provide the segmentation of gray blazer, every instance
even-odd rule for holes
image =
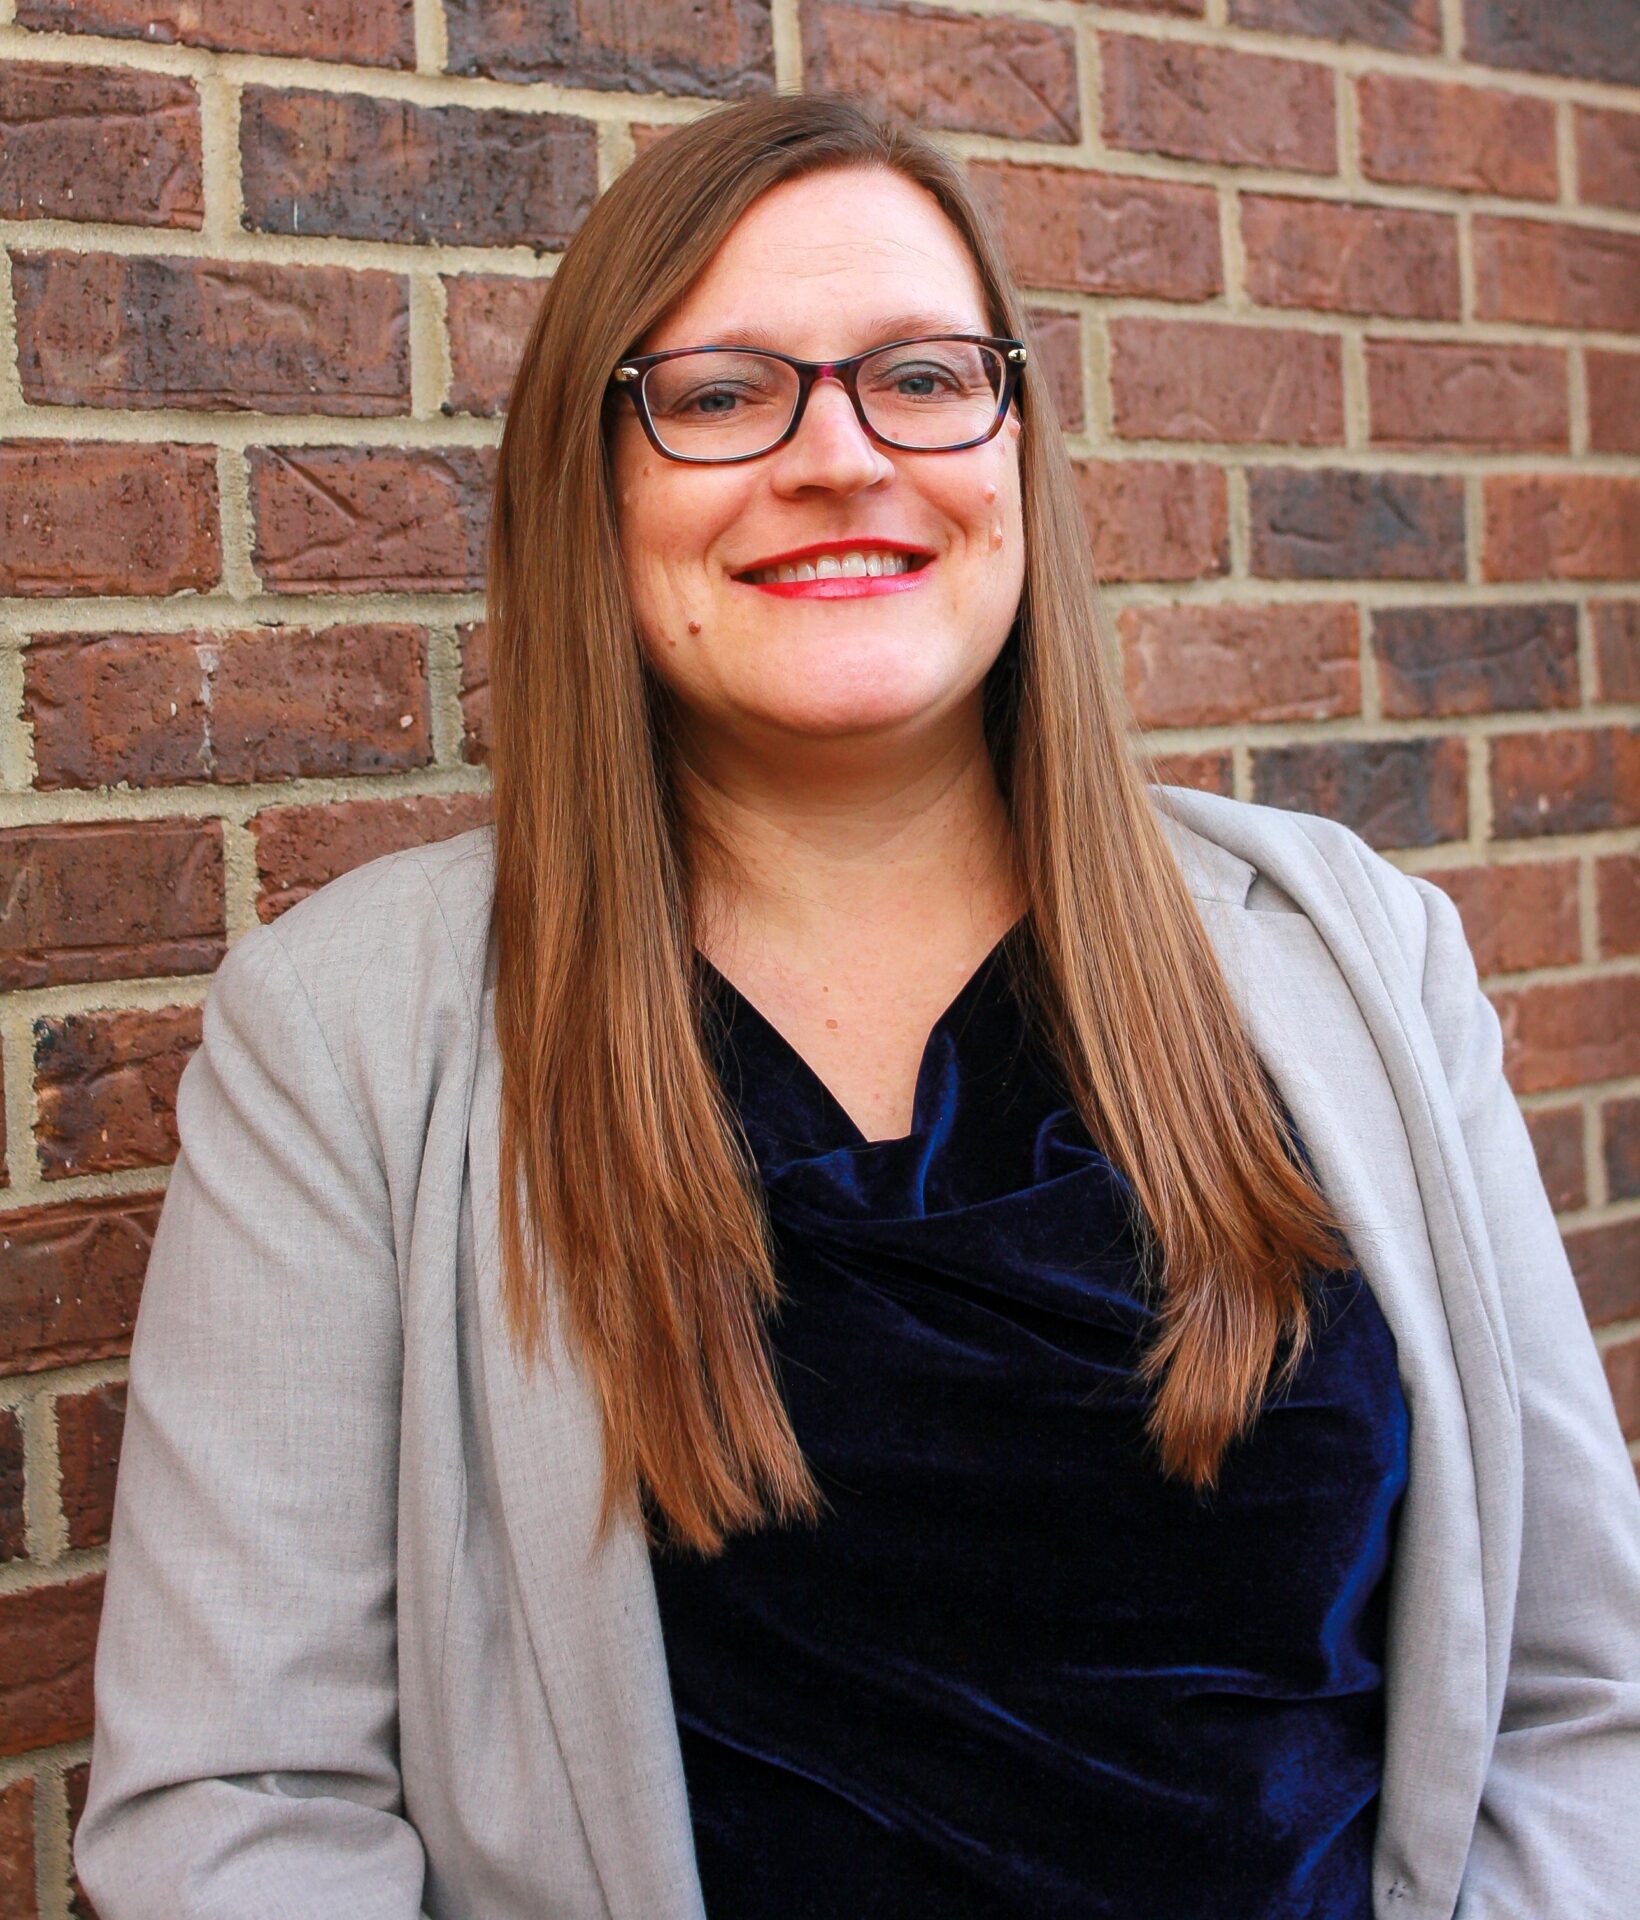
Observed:
[[[217,973],[179,1097],[180,1145],[138,1315],[96,1679],[94,1755],[75,1863],[104,1920],[698,1920],[702,1907],[648,1556],[635,1528],[588,1555],[602,1467],[596,1406],[566,1348],[528,1382],[512,1360],[496,1296],[498,1068],[486,957],[492,838],[485,829],[358,868],[236,944]],[[1633,1819],[1640,1796],[1640,1496],[1460,923],[1444,893],[1395,869],[1336,823],[1165,788],[1156,802],[1229,981],[1395,1336],[1411,1421],[1411,1470],[1393,1574],[1385,1775],[1372,1873],[1379,1920],[1630,1920],[1640,1906]]]

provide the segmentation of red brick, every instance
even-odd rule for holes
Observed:
[[[30,61],[0,63],[0,219],[52,218],[114,222],[147,227],[200,228],[203,217],[202,148],[198,95],[191,80],[163,73]]]
[[[460,701],[463,719],[463,759],[469,763],[482,764],[488,762],[490,744],[489,648],[487,623],[480,622],[461,625],[457,630],[461,656]]]
[[[1318,813],[1347,824],[1376,848],[1407,848],[1463,839],[1468,831],[1465,743],[1455,739],[1327,740],[1253,749],[1253,798],[1261,804]]]
[[[395,68],[415,65],[413,0],[294,0],[174,0],[156,5],[154,0],[18,0],[17,21],[24,26],[45,30],[140,38],[150,44],[180,43],[218,50],[291,56]]]
[[[6,1212],[0,1223],[0,1249],[5,1253],[5,1281],[0,1293],[0,1374],[29,1373],[128,1354],[143,1276],[164,1194],[110,1197]]]
[[[0,1062],[0,1189],[9,1186],[9,1172],[6,1153],[6,1139],[3,1062]]]
[[[1477,215],[1474,225],[1477,318],[1571,327],[1640,332],[1640,235],[1567,224]]]
[[[1614,84],[1640,85],[1640,37],[1635,34],[1631,0],[1470,0],[1464,0],[1464,51],[1466,58],[1489,65],[1586,78]]]
[[[591,122],[559,114],[458,106],[429,106],[367,95],[249,86],[243,92],[240,132],[246,226],[260,231],[465,245],[528,245],[539,253],[565,247],[596,197],[596,142]]]
[[[1640,353],[1611,352],[1589,348],[1585,354],[1590,446],[1596,452],[1640,454]]]
[[[1477,967],[1482,976],[1546,967],[1575,965],[1581,957],[1577,862],[1562,860],[1522,862],[1424,872],[1423,876],[1446,892],[1458,907]]]
[[[430,763],[432,755],[425,631],[410,625],[340,625],[319,629],[270,627],[241,631],[36,636],[25,657],[24,715],[33,724],[37,788],[219,783],[403,771]]]
[[[221,569],[215,454],[210,446],[26,439],[0,442],[0,595],[166,594],[216,585]]]
[[[175,1109],[178,1081],[201,1036],[201,1010],[187,1006],[42,1016],[33,1025],[37,1117],[35,1135],[42,1175],[47,1179],[170,1164],[178,1149]]]
[[[1253,574],[1258,577],[1313,579],[1462,579],[1465,569],[1462,481],[1447,475],[1262,466],[1248,473]]]
[[[1489,741],[1494,833],[1502,837],[1523,837],[1541,834],[1591,832],[1640,824],[1640,728],[1615,726],[1497,735]]]
[[[1109,322],[1114,426],[1119,437],[1330,445],[1343,439],[1342,347],[1338,338],[1312,332],[1130,317]]]
[[[1068,29],[1037,20],[948,12],[930,6],[882,4],[882,0],[807,0],[801,11],[805,87],[846,91],[884,105],[924,128],[1072,145],[1081,138],[1074,37]]]
[[[1580,698],[1576,608],[1569,605],[1468,607],[1436,606],[1379,609],[1373,615],[1373,647],[1378,660],[1383,711],[1387,716],[1414,718],[1576,706]]]
[[[132,822],[49,824],[0,830],[0,990],[214,969],[224,951],[223,851],[220,824],[213,820],[162,819]]]
[[[263,809],[250,823],[256,840],[259,883],[258,916],[266,923],[330,880],[381,854],[450,837],[487,823],[491,817],[491,795],[485,791]]]
[[[1388,184],[1428,185],[1516,198],[1554,200],[1559,190],[1554,106],[1551,100],[1400,75],[1367,74],[1359,82],[1361,165],[1366,177]]]
[[[25,1776],[0,1789],[0,1920],[37,1920],[35,1851],[34,1846],[34,1781]]]
[[[1640,1216],[1575,1230],[1565,1235],[1565,1244],[1589,1321],[1597,1326],[1640,1315]]]
[[[64,1769],[63,1777],[66,1795],[71,1847],[83,1814],[88,1794],[89,1778],[89,1762],[82,1762]],[[77,1874],[70,1874],[69,1920],[99,1920],[99,1914],[86,1895]]]
[[[1028,312],[1027,333],[1032,362],[1041,376],[1038,392],[1044,383],[1051,395],[1058,423],[1065,432],[1082,433],[1087,426],[1083,395],[1082,333],[1079,313],[1038,308]]]
[[[1186,604],[1125,609],[1119,620],[1128,695],[1137,723],[1144,728],[1185,727],[1337,718],[1360,711],[1359,620],[1355,607],[1343,604],[1251,606]]]
[[[1016,278],[1026,287],[1192,301],[1211,299],[1224,289],[1217,196],[1211,187],[1100,175],[1066,168],[973,160],[967,169],[972,187],[994,216]]]
[[[468,445],[437,448],[316,446],[255,448],[250,451],[250,494],[255,526],[253,564],[265,589],[286,592],[475,591],[484,585],[484,532],[496,458],[495,449]]]
[[[1608,957],[1626,954],[1640,954],[1640,854],[1624,853],[1598,859],[1595,863],[1598,932],[1600,952]]]
[[[1269,167],[1325,174],[1337,171],[1335,86],[1332,73],[1319,65],[1178,42],[1103,35],[1100,40],[1103,70],[1102,136],[1113,147],[1201,161]]]
[[[89,1736],[92,1724],[92,1669],[104,1578],[97,1574],[55,1584],[25,1589],[0,1597],[0,1757]]]
[[[1498,991],[1493,996],[1503,1030],[1507,1075],[1516,1093],[1524,1094],[1556,1090],[1640,1073],[1640,973],[1548,982]],[[1636,1285],[1640,1287],[1640,1262],[1636,1262]]]
[[[23,1433],[17,1413],[0,1408],[0,1565],[27,1557],[25,1502],[25,1470]]]
[[[110,1382],[81,1393],[60,1395],[56,1403],[62,1499],[70,1547],[80,1549],[104,1546],[109,1540],[117,1468],[126,1408],[126,1383]]]
[[[1354,40],[1402,52],[1439,52],[1441,44],[1439,0],[1230,0],[1230,19],[1233,25],[1339,40]]]
[[[1606,1348],[1602,1357],[1608,1383],[1624,1437],[1631,1440],[1640,1439],[1640,1339],[1632,1339]]]
[[[1584,1208],[1588,1199],[1583,1152],[1583,1124],[1581,1110],[1575,1106],[1536,1110],[1524,1115],[1543,1183],[1552,1207],[1559,1213]]]
[[[1640,114],[1578,105],[1573,109],[1576,138],[1579,197],[1585,202],[1640,212]]]
[[[1610,702],[1640,702],[1640,600],[1594,601],[1591,610],[1601,699]]]
[[[1601,1107],[1603,1152],[1609,1198],[1615,1200],[1640,1198],[1640,1095],[1607,1100]]]
[[[1146,777],[1153,782],[1218,793],[1226,797],[1233,797],[1234,783],[1232,755],[1228,749],[1192,752],[1171,751],[1161,755],[1149,756],[1146,761]]]
[[[1205,0],[1108,0],[1108,4],[1114,9],[1125,11],[1182,17],[1202,18],[1205,10]]]
[[[1372,440],[1377,444],[1405,447],[1446,446],[1564,450],[1569,446],[1569,403],[1565,352],[1557,348],[1463,342],[1370,340],[1365,344]]]
[[[568,86],[690,96],[739,97],[772,91],[774,84],[772,35],[768,0],[719,0],[708,8],[685,0],[649,0],[645,6],[564,6],[561,0],[444,0],[449,41],[448,70],[514,81],[550,80]]]
[[[1104,582],[1183,580],[1225,573],[1228,567],[1228,509],[1224,471],[1205,463],[1088,460],[1073,462],[1080,503],[1089,531],[1097,573]]]
[[[1248,194],[1240,201],[1249,293],[1263,305],[1420,318],[1458,318],[1461,305],[1456,222],[1451,215],[1273,195]]]
[[[329,266],[300,266],[58,251],[13,254],[20,376],[25,398],[30,404],[379,415],[409,412],[408,284],[402,275]]]
[[[1558,579],[1589,580],[1629,578],[1640,574],[1640,478],[1591,474],[1522,473],[1485,475],[1483,482],[1484,520],[1484,568],[1488,578],[1503,580]]]
[[[443,277],[453,378],[446,411],[494,416],[504,409],[547,283],[540,280],[501,275],[463,274]]]

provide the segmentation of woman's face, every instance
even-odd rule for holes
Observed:
[[[1022,590],[1024,559],[1016,409],[990,441],[958,452],[898,452],[868,437],[838,381],[817,382],[795,438],[758,459],[730,465],[686,466],[655,454],[629,405],[619,406],[612,447],[623,562],[647,659],[676,696],[696,741],[791,753],[801,738],[911,735],[949,720],[976,691],[1008,635]],[[847,169],[775,187],[743,214],[691,291],[638,350],[716,344],[743,328],[763,329],[767,345],[809,360],[837,359],[892,340],[926,332],[994,333],[980,281],[962,239],[931,195],[888,169]],[[794,551],[839,539],[866,552],[885,542],[930,556],[896,589],[840,598],[768,593],[742,576]]]

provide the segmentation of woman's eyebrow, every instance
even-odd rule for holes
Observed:
[[[917,312],[882,317],[872,322],[862,333],[863,346],[919,335],[957,333],[982,333],[988,330],[971,317],[961,317],[948,313]],[[711,344],[784,351],[780,338],[771,330],[756,323],[712,331]]]

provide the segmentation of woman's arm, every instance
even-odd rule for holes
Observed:
[[[1633,1836],[1640,1795],[1640,1493],[1521,1112],[1503,1073],[1501,1022],[1481,988],[1456,907],[1433,883],[1414,878],[1428,920],[1422,995],[1459,1115],[1496,1265],[1520,1399],[1524,1477],[1522,1549],[1511,1658],[1498,1733],[1458,1910],[1459,1920],[1630,1919],[1640,1881]]]
[[[104,1920],[237,1920],[279,1914],[311,1920],[416,1920],[425,1868],[419,1837],[402,1817],[396,1764],[395,1535],[401,1318],[386,1186],[378,1156],[346,1090],[276,926],[245,935],[222,962],[205,1003],[203,1045],[185,1070],[177,1097],[181,1149],[158,1224],[137,1322],[104,1611],[95,1666],[96,1720],[88,1799],[75,1844],[75,1866]]]

